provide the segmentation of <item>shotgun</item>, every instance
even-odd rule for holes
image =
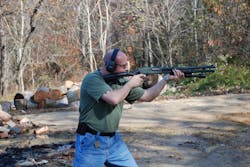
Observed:
[[[178,67],[143,67],[133,71],[129,72],[125,72],[109,74],[103,76],[104,80],[107,82],[113,81],[119,78],[124,77],[133,76],[139,74],[143,74],[147,75],[154,74],[168,74],[173,75],[173,69],[177,69],[183,72],[185,76],[185,78],[195,77],[200,78],[204,78],[206,77],[206,73],[211,73],[215,72],[215,68],[217,68],[213,65],[209,65],[205,66],[196,66]]]

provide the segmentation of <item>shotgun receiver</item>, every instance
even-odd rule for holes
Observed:
[[[173,75],[173,69],[177,69],[183,72],[186,78],[195,77],[200,78],[204,78],[206,77],[206,73],[210,73],[214,72],[216,67],[213,65],[209,65],[207,66],[198,66],[180,67],[143,67],[133,71],[129,72],[116,73],[104,75],[103,77],[106,82],[112,81],[119,78],[129,76],[133,76],[139,74],[143,74],[147,75],[152,74],[168,74]]]

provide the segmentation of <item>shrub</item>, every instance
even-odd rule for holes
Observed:
[[[217,68],[215,72],[211,74],[208,74],[206,78],[202,79],[196,78],[188,78],[184,80],[179,84],[182,85],[182,89],[175,92],[175,93],[168,91],[164,94],[167,95],[182,93],[186,95],[195,95],[212,94],[217,91],[224,92],[228,92],[236,90],[242,91],[240,90],[244,89],[245,90],[250,89],[250,69],[244,66],[229,65],[221,64],[217,67]]]

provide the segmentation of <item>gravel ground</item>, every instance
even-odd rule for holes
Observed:
[[[218,167],[222,166],[231,167],[249,167],[250,161],[250,94],[229,94],[227,95],[196,97],[181,99],[171,99],[159,100],[148,103],[138,103],[131,105],[126,105],[120,125],[120,131],[124,139],[140,167]],[[0,139],[0,166],[15,166],[19,163],[23,163],[44,164],[40,166],[52,167],[59,166],[71,166],[74,155],[74,146],[75,130],[78,118],[78,112],[74,111],[62,111],[56,110],[52,112],[39,112],[31,114],[19,115],[15,117],[27,117],[35,124],[35,128],[45,126],[49,126],[49,131],[46,135],[37,136],[32,133],[33,129],[28,132],[9,139]]]

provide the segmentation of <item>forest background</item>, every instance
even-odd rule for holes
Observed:
[[[100,67],[103,55],[110,49],[117,47],[127,53],[134,62],[135,68],[146,66],[190,66],[214,64],[217,68],[215,73],[202,80],[185,80],[183,84],[188,92],[217,91],[228,92],[234,90],[244,91],[250,89],[250,38],[249,34],[250,14],[250,0],[244,0],[118,0],[0,0],[0,90],[1,98],[7,98],[17,92],[22,92],[26,90],[35,90],[41,86],[52,88],[63,84],[65,80],[71,80],[75,82],[80,82],[86,72],[90,72]]]

